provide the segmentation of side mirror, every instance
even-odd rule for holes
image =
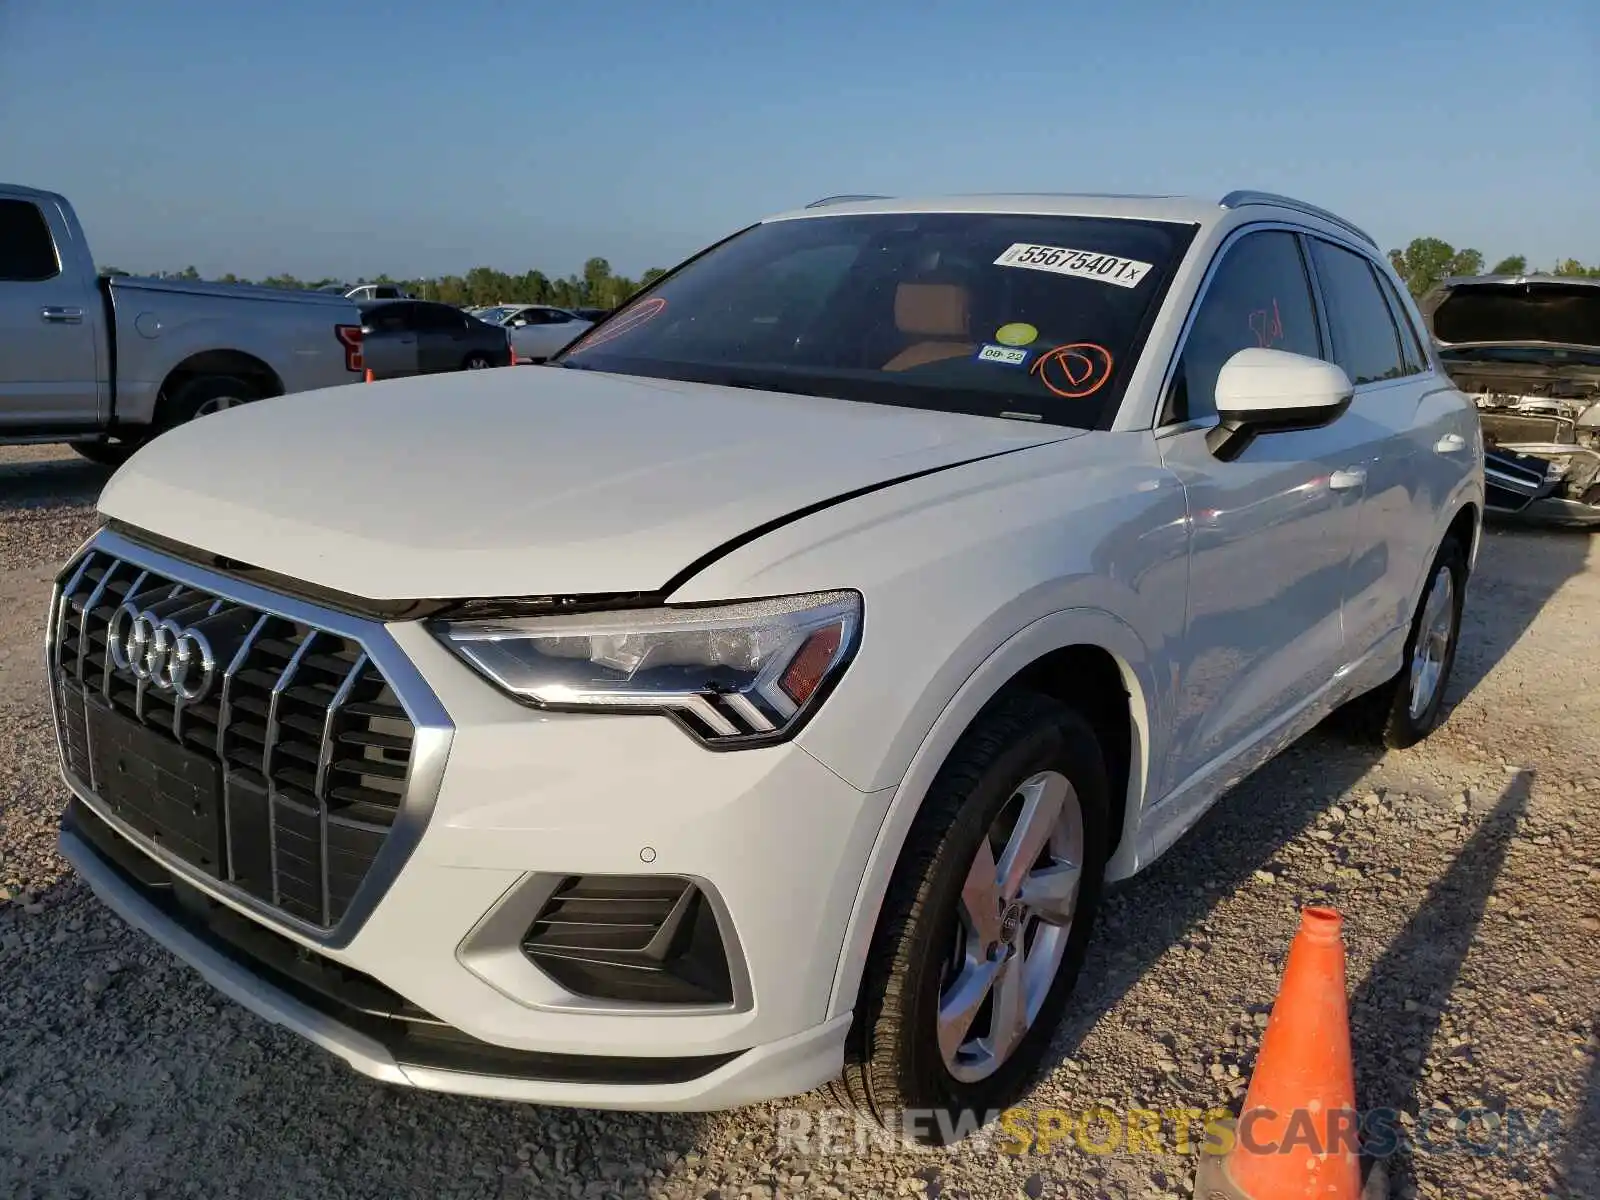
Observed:
[[[1219,459],[1235,458],[1256,435],[1316,428],[1332,422],[1350,406],[1354,386],[1340,366],[1319,359],[1274,349],[1250,348],[1237,352],[1223,365],[1217,380],[1215,398],[1220,423],[1207,433],[1207,445]]]
[[[520,328],[525,327],[528,323],[526,319],[522,318],[516,318],[511,323],[512,328]]]

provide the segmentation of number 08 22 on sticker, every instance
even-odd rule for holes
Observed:
[[[1103,282],[1126,288],[1135,288],[1152,268],[1152,264],[1118,256],[1090,251],[1045,245],[1018,243],[1010,246],[994,261],[994,265],[1045,271]]]

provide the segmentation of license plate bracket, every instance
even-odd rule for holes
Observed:
[[[226,846],[223,816],[221,765],[213,758],[175,743],[172,739],[91,697],[86,700],[89,750],[96,794],[111,811],[139,834],[214,877],[226,878]]]

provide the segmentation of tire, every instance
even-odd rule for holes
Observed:
[[[464,359],[462,365],[462,370],[472,370],[489,369],[496,365],[487,353],[481,352],[473,352]]]
[[[1109,784],[1102,750],[1089,723],[1072,709],[1036,693],[1020,692],[1004,697],[965,732],[936,777],[908,836],[884,899],[847,1041],[843,1074],[832,1086],[834,1096],[912,1142],[937,1145],[954,1140],[1018,1096],[1038,1069],[1083,963],[1101,893],[1108,843]],[[979,943],[963,895],[977,881],[994,881],[1006,861],[1007,818],[1028,806],[1022,791],[1059,778],[1065,782],[1064,815],[1076,799],[1078,882],[1068,924],[1044,923],[1032,912],[1017,919],[1016,904],[995,911],[986,928],[1000,940]],[[994,1035],[995,998],[978,1006],[965,1034],[941,1038],[941,1004],[948,1013],[963,980],[975,985],[996,962],[1006,962],[1017,984],[1039,963],[1025,1003],[1035,1014],[1008,1054],[985,1054],[980,1040],[968,1040],[975,1029]],[[1044,850],[1048,855],[1072,842],[1065,817]],[[1036,869],[1026,876],[1031,884],[1045,877]]]
[[[158,405],[155,424],[157,432],[162,432],[212,412],[259,399],[261,395],[253,385],[238,377],[215,375],[192,379],[161,399]]]
[[[120,466],[142,445],[142,441],[96,441],[68,443],[74,451],[89,461],[104,466]]]
[[[1409,748],[1427,737],[1439,724],[1458,646],[1468,571],[1466,551],[1453,535],[1442,543],[1430,568],[1407,638],[1401,669],[1384,684],[1348,702],[1339,712],[1339,723],[1354,740],[1393,749]],[[1419,642],[1425,642],[1425,624],[1432,632],[1434,651],[1425,657],[1437,667],[1423,703],[1415,703],[1413,676],[1417,673]],[[1447,618],[1447,641],[1440,654],[1437,642],[1439,627],[1433,617]],[[1445,585],[1440,580],[1448,580],[1449,595],[1443,599],[1443,614],[1429,605],[1441,603],[1437,590]]]

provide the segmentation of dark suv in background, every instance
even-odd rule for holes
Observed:
[[[387,379],[407,376],[513,365],[507,329],[486,323],[450,305],[418,300],[376,301],[361,305],[363,358],[374,379]]]

